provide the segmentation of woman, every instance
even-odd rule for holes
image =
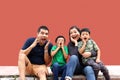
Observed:
[[[66,76],[65,79],[68,80],[72,80],[72,76],[75,74],[73,73],[78,74],[83,74],[81,73],[85,74],[87,80],[95,80],[95,77],[94,72],[91,66],[84,66],[82,63],[82,58],[81,60],[82,57],[78,51],[78,45],[77,47],[79,40],[80,42],[80,31],[78,27],[74,26],[72,26],[69,30],[69,36],[70,42],[68,44],[68,49],[70,56],[70,58],[67,64]],[[93,54],[83,54],[84,57],[88,57],[95,54],[93,53],[95,52],[90,52]]]

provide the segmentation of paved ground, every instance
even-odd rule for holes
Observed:
[[[10,76],[19,75],[18,71],[18,67],[16,66],[0,66],[0,80],[16,80],[12,77]],[[112,78],[115,78],[111,80],[120,80],[120,65],[106,65],[109,71]],[[79,79],[79,76],[77,76],[73,78],[75,79],[73,80],[85,80],[83,79]],[[32,77],[27,77],[26,76],[27,80],[34,80],[34,78]],[[17,80],[19,80],[18,76],[16,79]],[[102,75],[100,71],[99,75]],[[98,79],[101,80],[103,79]],[[48,67],[48,69],[49,69],[49,68]],[[50,70],[49,71],[50,73]],[[84,78],[84,77],[83,76],[83,78]],[[37,80],[37,79],[36,78],[36,80]],[[49,80],[50,80],[50,79],[49,78]]]

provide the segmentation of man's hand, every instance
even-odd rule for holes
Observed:
[[[39,44],[39,38],[37,37],[34,41],[30,47],[34,48],[37,44],[38,42]]]
[[[47,50],[48,50],[48,46],[50,42],[50,40],[48,40],[48,42],[46,44],[44,49]]]

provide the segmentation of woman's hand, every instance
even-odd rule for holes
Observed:
[[[71,37],[71,41],[76,44],[75,45],[76,47],[78,44],[77,40],[76,40]]]

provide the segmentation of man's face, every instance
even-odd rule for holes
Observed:
[[[39,43],[42,44],[44,44],[48,38],[48,30],[42,29],[41,29],[39,33],[38,32],[37,36],[39,40]]]

